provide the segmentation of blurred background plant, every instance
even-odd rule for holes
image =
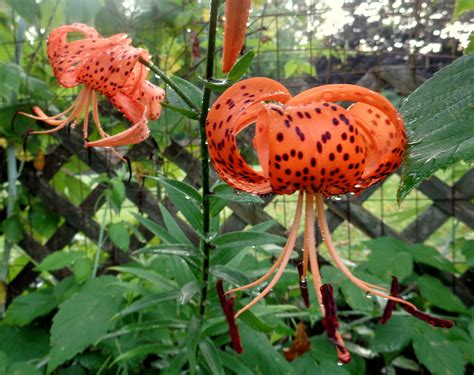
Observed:
[[[474,340],[472,270],[474,255],[473,172],[468,163],[473,157],[472,147],[454,147],[472,136],[472,113],[474,68],[472,56],[473,4],[469,1],[254,0],[241,64],[226,76],[220,72],[224,7],[220,7],[214,77],[225,82],[204,82],[210,16],[209,1],[165,0],[13,0],[0,2],[0,212],[3,249],[0,270],[1,300],[5,313],[0,324],[0,372],[17,373],[163,373],[296,373],[346,374],[413,373],[459,374],[472,371]],[[34,103],[53,110],[66,107],[74,93],[61,88],[52,75],[45,51],[46,36],[56,26],[76,21],[91,24],[104,35],[125,32],[153,55],[153,61],[200,107],[204,85],[212,89],[214,99],[227,84],[244,76],[265,76],[279,80],[294,93],[324,83],[356,83],[381,91],[397,106],[423,82],[442,69],[425,90],[419,90],[400,108],[410,126],[411,149],[404,175],[403,203],[397,204],[398,175],[359,197],[343,196],[328,203],[335,243],[358,275],[374,283],[388,284],[393,273],[399,276],[409,298],[422,308],[456,321],[451,331],[433,330],[399,311],[385,327],[376,322],[385,301],[364,296],[323,259],[323,275],[335,288],[343,334],[354,357],[350,366],[338,366],[334,350],[323,334],[318,306],[306,309],[299,295],[297,269],[287,271],[268,299],[238,320],[245,353],[237,355],[230,350],[226,323],[213,288],[216,278],[238,285],[259,277],[279,253],[294,210],[296,197],[261,198],[233,192],[212,174],[211,229],[206,240],[211,243],[210,284],[204,317],[199,305],[202,291],[202,256],[198,244],[203,232],[199,164],[199,132],[194,111],[167,87],[168,104],[158,121],[151,123],[152,140],[129,149],[121,148],[132,160],[133,182],[127,182],[126,168],[105,150],[93,150],[90,159],[75,133],[30,137],[23,151],[23,132],[37,123],[13,115],[18,109],[29,110]],[[425,128],[417,119],[425,116],[436,126],[452,121],[459,126],[454,135],[436,134],[424,154],[432,163],[415,157]],[[105,129],[114,134],[128,126],[106,101],[99,103]],[[258,164],[251,145],[252,129],[239,135],[240,148],[248,163]],[[288,363],[288,352],[295,352],[295,336],[304,342],[306,330],[311,350]],[[455,148],[445,159],[439,150]],[[421,117],[419,107],[429,108]],[[435,173],[431,181],[419,182]]]

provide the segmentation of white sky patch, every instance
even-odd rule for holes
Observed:
[[[333,35],[341,31],[345,25],[350,24],[354,22],[354,17],[346,10],[342,9],[344,4],[344,0],[322,0],[316,5],[316,9],[327,9],[327,11],[323,13],[322,17],[323,19],[322,24],[315,28],[316,37],[322,38]]]

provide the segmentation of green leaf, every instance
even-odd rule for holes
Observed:
[[[168,231],[168,232],[173,233],[176,238],[180,240],[181,243],[186,244],[191,244],[191,242],[186,235],[177,222],[166,208],[165,206],[160,203],[159,206],[161,214],[162,214],[163,220]]]
[[[288,78],[295,74],[298,68],[299,61],[294,59],[292,60],[288,60],[285,64],[284,68],[284,72],[285,78]]]
[[[446,271],[452,273],[456,272],[454,265],[448,260],[438,251],[434,248],[421,244],[415,244],[408,248],[412,256],[416,262],[425,264],[433,267],[438,269],[442,271]]]
[[[6,238],[10,242],[15,243],[20,241],[23,237],[23,230],[22,225],[20,219],[18,215],[12,215],[3,221],[2,228]]]
[[[249,310],[247,310],[238,318],[242,320],[242,321],[254,330],[258,332],[268,333],[272,332],[275,328],[275,325],[273,325],[269,324],[260,317],[256,315]]]
[[[161,105],[165,108],[167,108],[190,119],[195,120],[199,119],[199,114],[195,111],[194,110],[181,107],[178,107],[170,104],[164,101]]]
[[[90,278],[93,269],[93,265],[91,260],[87,258],[79,258],[74,262],[73,266],[73,270],[74,276],[77,282],[80,284],[86,281]]]
[[[221,249],[236,248],[243,248],[251,246],[258,246],[270,244],[283,244],[286,242],[286,238],[280,236],[262,232],[245,231],[247,232],[232,232],[223,234],[215,238],[212,242],[213,245],[217,246]]]
[[[158,354],[163,353],[167,351],[170,351],[171,347],[163,344],[146,344],[140,345],[135,347],[130,350],[123,353],[118,356],[114,360],[111,364],[111,366],[117,363],[122,362],[126,362],[130,361],[136,357],[142,357],[142,360],[150,354]]]
[[[192,316],[188,326],[187,333],[188,340],[186,340],[186,348],[188,359],[191,374],[195,374],[196,362],[196,354],[198,343],[200,339],[201,333],[201,327],[198,320],[196,316]]]
[[[101,8],[102,1],[92,0],[67,0],[66,3],[64,12],[66,16],[69,23],[77,22],[89,24],[93,24],[94,18]]]
[[[124,273],[128,273],[151,283],[159,288],[170,290],[168,289],[175,289],[175,286],[164,277],[153,271],[141,268],[120,266],[116,266],[114,267],[110,267],[111,270],[113,270]]]
[[[452,16],[453,20],[459,18],[460,15],[466,12],[468,12],[474,10],[474,0],[455,0],[455,8]]]
[[[129,252],[130,240],[130,235],[127,229],[127,226],[122,221],[117,223],[112,223],[108,225],[108,233],[111,240],[119,249],[125,252]]]
[[[201,106],[203,92],[200,89],[190,82],[184,79],[174,75],[171,79],[190,99],[198,108]],[[189,106],[170,88],[167,92],[167,97],[170,104],[176,107],[180,107],[189,108]]]
[[[242,346],[245,348],[242,354],[239,355],[239,359],[256,374],[270,374],[275,375],[292,374],[293,372],[291,367],[281,353],[275,350],[275,349],[266,336],[262,333],[256,332],[245,324],[239,324]]]
[[[17,296],[9,306],[4,319],[4,323],[15,325],[25,325],[31,322],[36,318],[47,314],[57,306],[58,302],[54,294],[52,289],[42,289],[25,295]]]
[[[382,237],[375,240],[368,241],[367,245],[372,250],[368,258],[368,269],[375,275],[388,279],[392,276],[396,276],[401,280],[409,276],[413,271],[413,259],[410,253],[406,252],[407,245],[402,241],[392,238],[386,237]]]
[[[106,194],[108,202],[116,213],[120,213],[121,208],[126,196],[125,193],[125,186],[123,182],[117,178],[110,180],[111,188],[107,190]]]
[[[410,191],[425,179],[431,176],[437,171],[462,160],[468,163],[474,161],[474,128],[472,124],[474,120],[474,89],[474,55],[470,54],[459,58],[447,67],[442,69],[412,93],[402,105],[401,111],[407,127],[409,148],[406,156],[401,178],[401,184],[398,194],[399,199],[405,198]]]
[[[18,65],[13,63],[5,64],[0,62],[0,96],[4,97],[5,99],[9,100],[12,92],[18,92],[21,84],[25,76],[23,69]]]
[[[227,80],[234,82],[238,81],[247,71],[252,61],[255,56],[255,52],[253,50],[249,50],[249,51],[239,58],[228,74],[227,76]]]
[[[43,260],[35,269],[41,272],[53,271],[61,269],[65,267],[70,266],[78,259],[84,257],[84,254],[82,252],[72,251],[67,252],[63,251],[56,251],[45,258]]]
[[[243,273],[235,269],[228,266],[217,265],[210,268],[210,273],[219,279],[223,279],[223,280],[235,285],[244,285],[249,282],[248,277]]]
[[[146,309],[146,308],[156,306],[161,303],[177,299],[180,295],[180,292],[176,291],[170,291],[166,292],[162,292],[141,298],[131,304],[122,310],[114,316],[114,319],[133,313]]]
[[[227,200],[239,203],[264,204],[264,202],[262,198],[256,195],[251,194],[243,192],[238,192],[233,189],[227,184],[219,184],[213,188],[213,193],[212,197],[218,197]]]
[[[474,267],[474,240],[467,240],[463,245],[461,249],[461,251],[464,256],[466,260],[466,262],[470,267]]]
[[[34,0],[9,0],[11,7],[23,18],[30,24],[35,24],[39,21],[41,16],[39,4]]]
[[[0,351],[0,374],[2,374],[6,373],[7,368],[8,364],[8,356],[4,353],[6,352]]]
[[[350,307],[355,310],[368,312],[372,310],[374,306],[373,299],[367,298],[367,294],[348,280],[344,280],[341,285],[340,288],[345,300]]]
[[[196,293],[200,292],[201,288],[200,284],[196,281],[190,281],[181,288],[178,299],[178,303],[182,305],[186,304],[191,301],[191,300]]]
[[[18,362],[11,365],[6,373],[6,375],[41,375],[42,373],[34,366],[33,365],[26,362]]]
[[[467,309],[459,298],[455,295],[445,286],[439,280],[427,275],[423,275],[418,279],[418,283],[422,297],[427,301],[433,305],[443,309],[444,310],[452,312],[456,312],[467,313]]]
[[[50,90],[48,86],[44,81],[28,75],[27,81],[22,82],[21,89],[26,94],[34,99],[39,100],[54,100],[54,93]]]
[[[235,354],[231,354],[227,352],[220,350],[218,353],[225,368],[226,368],[232,371],[236,374],[241,375],[253,375],[254,373],[246,366],[245,366]]]
[[[212,374],[224,374],[224,370],[222,362],[220,358],[219,353],[215,345],[210,338],[206,338],[199,343],[199,347],[202,354]]]
[[[394,316],[385,324],[378,324],[375,330],[374,336],[374,340],[372,344],[371,349],[377,352],[387,353],[390,352],[400,351],[408,345],[412,338],[412,326],[411,328],[412,318],[405,316]]]
[[[132,212],[132,214],[137,220],[137,221],[152,233],[163,241],[163,242],[176,244],[181,242],[173,236],[164,228],[151,220],[144,217],[138,214]]]
[[[158,245],[145,247],[137,250],[133,253],[140,254],[144,253],[149,254],[173,255],[185,257],[188,257],[195,254],[196,250],[194,246],[187,244],[165,244],[161,245]]]
[[[198,191],[188,184],[179,181],[162,178],[160,181],[164,186],[167,194],[173,203],[185,217],[194,229],[200,231],[202,230],[201,197]]]
[[[7,356],[9,360],[9,363],[19,362],[42,358],[48,353],[49,347],[49,337],[47,332],[42,329],[33,326],[19,327],[13,327],[4,325],[0,325],[0,351],[3,351]]]
[[[464,361],[463,356],[457,347],[450,342],[446,340],[440,332],[430,327],[427,327],[421,331],[418,329],[414,330],[413,343],[414,350],[419,362],[426,366],[431,373],[437,375],[464,375]]]
[[[474,51],[474,32],[471,32],[471,33],[469,37],[469,41],[468,45],[464,50],[464,54],[472,54]]]
[[[48,372],[52,371],[60,365],[93,344],[103,336],[111,326],[111,319],[118,310],[120,300],[117,296],[117,291],[110,287],[110,283],[113,278],[107,277],[102,277],[89,281],[80,292],[76,293],[69,299],[62,304],[58,312],[53,319],[51,330],[51,346],[50,359],[48,363]]]

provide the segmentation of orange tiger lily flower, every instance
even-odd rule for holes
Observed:
[[[412,304],[399,297],[397,288],[392,287],[391,292],[382,287],[368,283],[352,274],[338,254],[332,241],[325,215],[324,198],[336,195],[359,192],[395,172],[401,163],[406,141],[404,125],[397,111],[389,101],[379,94],[363,87],[352,85],[326,85],[314,88],[292,97],[284,86],[268,78],[252,78],[235,84],[217,99],[209,113],[206,126],[210,155],[215,169],[221,178],[235,189],[257,194],[292,194],[299,191],[295,218],[286,243],[281,254],[269,271],[263,276],[250,284],[229,290],[220,298],[229,323],[266,296],[273,288],[283,273],[290,259],[296,240],[303,208],[303,201],[306,197],[304,254],[300,270],[300,284],[303,297],[307,305],[306,277],[309,266],[318,302],[321,307],[324,327],[328,337],[335,345],[341,362],[348,363],[351,358],[337,329],[338,325],[333,290],[329,284],[323,284],[317,260],[314,226],[316,208],[320,228],[329,253],[337,268],[354,284],[365,292],[387,299],[392,309],[396,303],[401,304],[408,312],[436,326],[447,327],[452,326],[452,322],[428,316],[420,311]],[[236,135],[252,123],[256,124],[254,144],[262,170],[257,172],[247,164],[240,154],[236,144]],[[249,303],[235,314],[231,313],[225,295],[257,286],[269,279],[275,273],[266,287]],[[356,102],[347,109],[334,102]],[[387,318],[391,311],[384,314]]]
[[[222,70],[224,73],[228,73],[232,68],[238,58],[244,42],[247,28],[247,24],[249,17],[249,13],[251,4],[251,0],[227,0],[226,3],[225,13],[224,36]]]
[[[112,148],[116,146],[139,143],[149,136],[148,121],[157,119],[161,111],[161,103],[165,92],[145,79],[149,70],[139,63],[139,58],[150,60],[149,53],[145,49],[131,47],[131,41],[126,34],[117,34],[105,39],[93,28],[83,24],[74,24],[61,26],[53,30],[49,36],[47,44],[48,57],[53,69],[53,73],[61,85],[67,88],[83,86],[77,98],[69,108],[55,116],[48,116],[37,105],[33,109],[34,115],[19,112],[25,116],[42,121],[54,128],[44,131],[34,131],[29,134],[50,134],[58,131],[71,124],[73,126],[83,118],[83,133],[86,147],[111,147],[118,157],[123,158]],[[123,132],[110,136],[103,130],[99,118],[98,93],[103,94],[133,125]],[[101,139],[90,142],[87,137],[90,111]],[[69,41],[70,34],[81,35],[80,39]]]

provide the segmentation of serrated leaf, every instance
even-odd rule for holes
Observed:
[[[368,312],[372,310],[374,306],[373,299],[367,298],[366,293],[359,288],[348,280],[344,280],[340,286],[341,291],[347,304],[353,309],[357,311],[363,311]]]
[[[434,248],[421,244],[416,244],[409,247],[410,253],[416,262],[425,264],[431,266],[440,270],[445,271],[452,273],[456,272],[455,266],[438,251]]]
[[[57,251],[44,258],[43,260],[35,269],[41,272],[48,271],[53,271],[61,269],[65,267],[70,266],[78,259],[84,257],[84,253],[74,251],[74,252]]]
[[[462,160],[468,163],[474,161],[474,128],[472,124],[474,120],[474,89],[474,55],[470,54],[459,58],[447,67],[442,69],[411,94],[402,105],[401,110],[407,129],[409,145],[405,160],[401,178],[401,184],[398,194],[399,199],[405,198],[410,191],[420,183],[434,174],[437,170],[442,169]]]
[[[387,279],[391,276],[395,276],[402,280],[410,275],[413,271],[413,258],[406,250],[407,245],[402,241],[387,237],[383,237],[372,241],[368,241],[367,244],[371,251],[369,256],[367,265],[370,272],[377,276]]]
[[[464,375],[464,361],[463,356],[457,347],[448,341],[437,331],[428,327],[420,332],[414,329],[413,344],[414,350],[419,362],[426,366],[431,373],[437,375]]]
[[[25,325],[31,322],[36,318],[47,314],[55,308],[59,304],[54,294],[52,289],[43,289],[24,295],[19,296],[13,300],[13,301],[9,306],[4,319],[4,323],[15,325]]]
[[[255,56],[255,52],[253,50],[249,50],[249,51],[239,58],[230,71],[227,76],[227,80],[235,82],[239,80],[247,71],[252,61]]]
[[[474,51],[474,32],[471,32],[470,37],[469,35],[469,40],[468,45],[464,50],[464,54],[472,54]]]
[[[8,369],[6,373],[6,375],[41,375],[42,373],[34,366],[33,365],[26,362],[16,362],[11,365]]]
[[[223,234],[215,238],[212,242],[213,245],[217,246],[221,249],[226,248],[244,248],[250,246],[257,246],[271,244],[283,244],[286,242],[286,238],[280,236],[262,232],[256,232],[248,231],[246,232],[232,232]]]
[[[90,259],[86,258],[78,258],[73,264],[73,270],[74,276],[77,282],[80,284],[88,280],[90,277],[92,273],[93,269],[93,265]]]
[[[427,301],[433,305],[443,309],[444,310],[452,312],[457,312],[466,313],[467,309],[460,299],[455,295],[445,286],[439,280],[427,275],[423,275],[418,279],[418,283],[422,297]]]
[[[130,240],[130,235],[125,224],[121,222],[116,223],[112,223],[108,225],[108,233],[111,240],[119,249],[125,252],[129,252]]]
[[[412,328],[411,326],[412,318],[405,316],[393,316],[387,323],[383,325],[379,323],[375,329],[374,340],[372,344],[371,349],[375,351],[384,353],[391,352],[400,351],[409,344],[412,338]]]
[[[35,326],[15,327],[3,325],[0,328],[0,351],[3,351],[7,356],[9,360],[9,363],[20,362],[44,357],[48,353],[49,347],[49,337],[48,332]]]
[[[58,312],[53,319],[51,330],[51,346],[50,359],[48,363],[48,372],[52,371],[60,365],[93,344],[103,336],[111,326],[111,321],[113,316],[118,310],[120,300],[111,293],[111,289],[107,283],[109,278],[97,278],[92,281],[79,292],[75,294],[61,305]]]

